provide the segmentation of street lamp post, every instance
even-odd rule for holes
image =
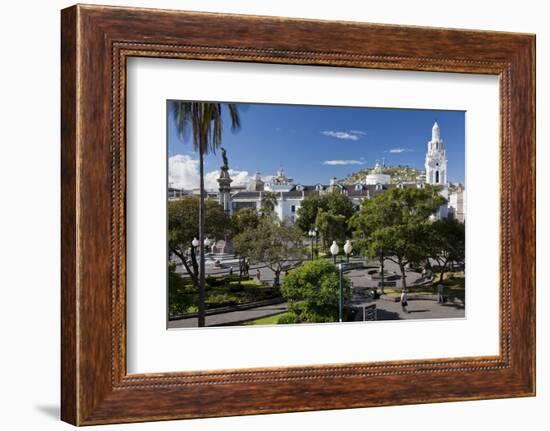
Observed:
[[[317,227],[314,228],[315,236],[315,241],[316,253],[318,257],[319,249],[319,228]]]
[[[314,252],[313,245],[313,241],[316,236],[316,231],[313,229],[312,229],[308,232],[309,238],[310,236],[311,246],[311,260],[315,259],[314,258]]]
[[[336,257],[339,252],[339,247],[336,242],[334,240],[330,248],[330,251],[333,257],[333,263],[336,264]]]
[[[345,244],[344,247],[344,251],[346,255],[347,261],[348,264],[349,262],[349,257],[353,249],[352,245],[349,239],[348,239]]]
[[[339,269],[339,322],[343,322],[343,271],[344,265],[345,264],[341,263],[338,265]]]
[[[196,237],[192,240],[191,244],[195,252],[196,252],[196,248],[199,246],[199,242],[197,238]]]

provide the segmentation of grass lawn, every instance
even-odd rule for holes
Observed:
[[[253,320],[243,323],[243,325],[271,325],[278,324],[278,322],[279,318],[289,313],[287,312],[283,312],[285,313],[282,313]]]

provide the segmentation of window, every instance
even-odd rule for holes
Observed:
[[[435,183],[439,183],[439,171],[436,171],[435,174]]]
[[[294,213],[295,213],[296,209],[295,205],[292,205],[291,208],[291,212]]]

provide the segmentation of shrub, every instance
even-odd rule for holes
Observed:
[[[299,323],[298,318],[296,314],[292,312],[288,312],[279,317],[277,321],[277,324],[292,324]]]
[[[218,287],[230,284],[231,283],[237,283],[239,282],[239,274],[234,275],[216,276],[207,276],[205,280],[209,287]],[[242,282],[250,279],[250,277],[245,277],[243,276],[240,280]]]
[[[288,303],[289,311],[295,315],[298,322],[308,322],[312,323],[327,322],[334,322],[338,320],[339,298],[339,277],[338,268],[326,260],[315,260],[306,262],[301,266],[292,270],[284,280],[281,289],[281,293]],[[343,284],[344,301],[350,296],[349,281],[344,277]]]
[[[194,305],[196,301],[196,292],[193,286],[190,278],[184,278],[174,272],[173,267],[169,267],[169,315],[172,317],[190,311],[190,307]]]

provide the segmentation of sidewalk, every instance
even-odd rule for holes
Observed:
[[[403,312],[400,302],[393,302],[381,299],[375,301],[377,308],[378,316],[378,320],[396,320],[419,319],[433,319],[456,318],[465,318],[465,309],[463,304],[455,303],[450,303],[440,304],[433,300],[417,299],[408,301],[408,307],[409,313]]]
[[[219,326],[234,325],[245,321],[252,320],[285,312],[287,309],[287,303],[272,304],[245,310],[240,310],[212,315],[207,315],[205,318],[206,326]],[[168,329],[181,328],[197,328],[197,318],[195,317],[189,318],[169,321],[167,325]]]

